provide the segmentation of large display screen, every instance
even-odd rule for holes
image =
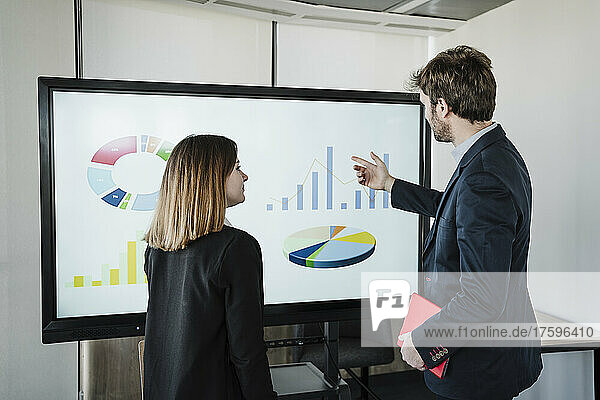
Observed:
[[[49,151],[47,160],[42,153],[42,175],[49,168],[51,192],[42,187],[42,201],[53,213],[53,222],[43,228],[43,241],[52,240],[52,251],[43,253],[44,268],[53,270],[52,289],[43,281],[53,305],[52,321],[71,321],[86,317],[145,313],[148,293],[143,266],[146,243],[142,240],[153,214],[165,165],[175,144],[188,135],[206,133],[223,135],[236,141],[242,170],[250,177],[245,186],[245,202],[226,211],[231,224],[252,234],[261,245],[264,265],[265,304],[272,305],[329,302],[360,298],[362,272],[414,272],[416,277],[419,260],[419,216],[392,209],[389,193],[366,189],[357,183],[351,155],[367,158],[372,150],[386,163],[392,175],[419,184],[423,122],[421,107],[413,94],[263,88],[212,86],[204,94],[202,85],[184,85],[188,90],[164,91],[170,84],[138,83],[137,90],[111,87],[109,80],[78,86],[74,79],[68,85],[47,90],[48,132],[41,130],[42,152]]]

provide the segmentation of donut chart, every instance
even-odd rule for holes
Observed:
[[[128,154],[141,153],[149,153],[154,154],[166,162],[172,152],[174,144],[155,136],[142,135],[138,136],[127,136],[112,140],[98,149],[91,159],[91,165],[87,170],[87,178],[89,186],[98,197],[108,205],[124,210],[143,211],[154,211],[158,197],[158,191],[150,193],[133,193],[125,191],[116,184],[113,178],[113,172],[115,164],[120,158]]]
[[[311,268],[320,268],[324,269],[346,267],[364,261],[374,253],[376,242],[375,237],[368,232],[357,228],[342,226],[321,226],[307,229],[297,232],[289,236],[284,240],[283,247],[284,256],[291,262],[298,265]]]

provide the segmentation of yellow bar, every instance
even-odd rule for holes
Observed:
[[[144,277],[145,283],[148,283],[147,279],[147,275],[144,274]]]
[[[100,286],[102,285],[102,281],[92,281],[92,286]]]
[[[110,285],[119,285],[119,269],[110,269]]]
[[[84,277],[82,276],[74,276],[74,287],[83,287],[84,285]]]
[[[127,245],[127,260],[128,280],[128,284],[136,284],[136,241],[129,241]]]

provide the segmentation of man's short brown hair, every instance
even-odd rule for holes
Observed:
[[[496,83],[492,71],[491,60],[483,53],[469,46],[462,45],[439,53],[436,57],[429,61],[425,67],[413,73],[410,79],[410,84],[413,89],[421,89],[430,99],[433,107],[439,99],[443,98],[454,114],[473,123],[477,121],[491,121],[495,109]]]

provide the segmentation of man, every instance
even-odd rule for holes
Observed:
[[[425,115],[437,142],[453,142],[455,147],[452,153],[458,165],[444,192],[428,189],[390,176],[385,165],[375,154],[371,153],[374,164],[353,156],[359,183],[374,189],[391,191],[392,207],[436,218],[425,243],[423,256],[424,288],[423,296],[442,307],[441,311],[405,337],[402,352],[403,359],[413,367],[425,371],[426,385],[441,399],[511,399],[536,381],[542,369],[539,341],[533,339],[533,347],[474,347],[464,342],[450,346],[440,336],[438,344],[432,345],[432,339],[424,334],[429,329],[468,323],[536,323],[528,292],[526,276],[531,214],[531,183],[524,161],[499,124],[491,121],[495,107],[496,83],[491,70],[491,60],[484,54],[466,45],[441,52],[422,69],[414,73],[411,82],[420,91],[420,101],[425,105]],[[444,378],[440,379],[428,370],[447,361]]]

